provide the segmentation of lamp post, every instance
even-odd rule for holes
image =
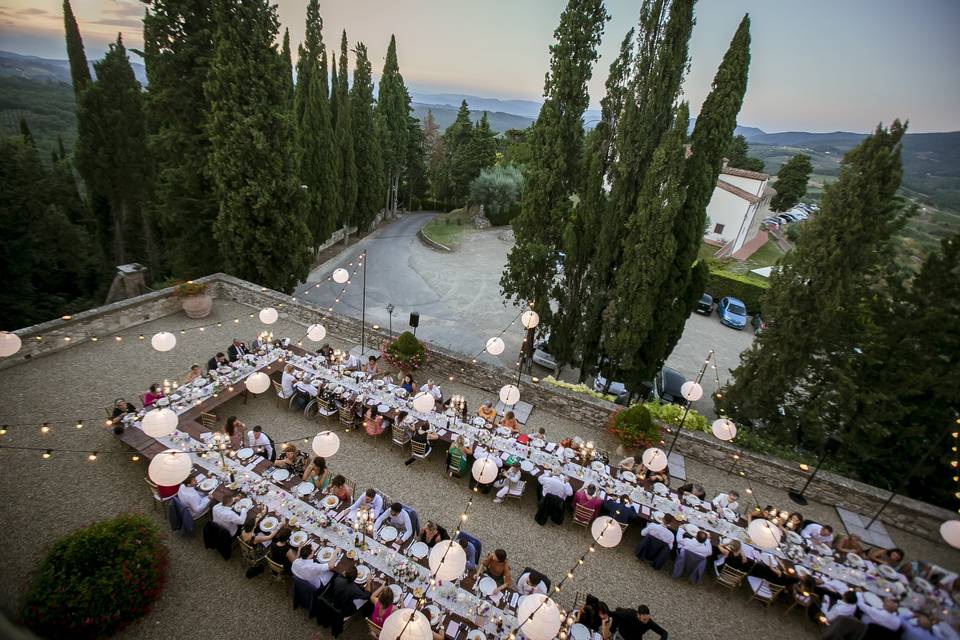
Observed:
[[[361,258],[363,269],[362,301],[361,316],[361,347],[360,356],[361,362],[364,355],[365,349],[365,308],[366,286],[366,273],[367,251],[365,248],[361,254]]]
[[[842,440],[836,436],[830,436],[825,443],[823,451],[812,474],[808,478],[805,484],[799,492],[793,491],[788,492],[788,496],[796,503],[802,505],[809,504],[804,495],[806,490],[816,476],[823,463],[828,456],[837,452],[842,444]]]
[[[699,399],[700,396],[697,396],[692,399],[686,398],[687,402],[679,424],[676,429],[676,432],[666,454],[668,458],[675,446],[688,414],[694,400]],[[698,373],[696,380],[693,382],[692,389],[697,389],[701,395],[703,389],[699,387],[704,376],[706,369],[714,355],[714,350],[711,350]],[[686,396],[685,392],[682,387],[682,394]],[[684,386],[685,387],[691,383],[685,383]]]
[[[391,303],[387,303],[386,310],[388,311],[389,317],[388,331],[388,335],[392,340],[392,314],[395,310],[395,306]]]

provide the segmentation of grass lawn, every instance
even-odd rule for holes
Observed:
[[[438,214],[422,228],[423,233],[432,240],[451,248],[455,248],[464,232],[472,228],[470,216],[466,209],[462,208],[445,214]]]
[[[710,261],[713,269],[744,275],[748,274],[753,269],[775,265],[784,254],[772,241],[768,241],[749,258],[742,262],[731,259],[715,260]],[[715,247],[702,243],[700,251],[701,258],[709,258],[716,251]]]

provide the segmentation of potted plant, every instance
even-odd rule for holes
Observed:
[[[659,426],[654,422],[648,409],[639,403],[627,409],[613,413],[608,420],[607,431],[617,437],[621,443],[619,453],[629,451],[646,449],[659,441],[661,436]]]
[[[404,332],[395,339],[384,344],[381,354],[389,363],[401,371],[401,375],[418,369],[424,365],[427,359],[427,351],[424,345],[410,332]]]
[[[212,298],[207,293],[208,285],[204,283],[199,283],[191,281],[187,281],[177,284],[173,291],[173,295],[182,301],[182,307],[184,311],[189,318],[203,318],[209,315],[211,311],[213,302]]]

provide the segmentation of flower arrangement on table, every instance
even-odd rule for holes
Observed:
[[[428,359],[428,353],[426,347],[410,332],[404,332],[395,339],[384,344],[380,354],[392,365],[402,371],[412,371],[423,367]]]

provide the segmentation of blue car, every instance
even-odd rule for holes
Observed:
[[[717,309],[721,323],[730,327],[740,330],[744,329],[747,325],[748,319],[745,305],[741,300],[731,297],[723,297],[718,304]]]

